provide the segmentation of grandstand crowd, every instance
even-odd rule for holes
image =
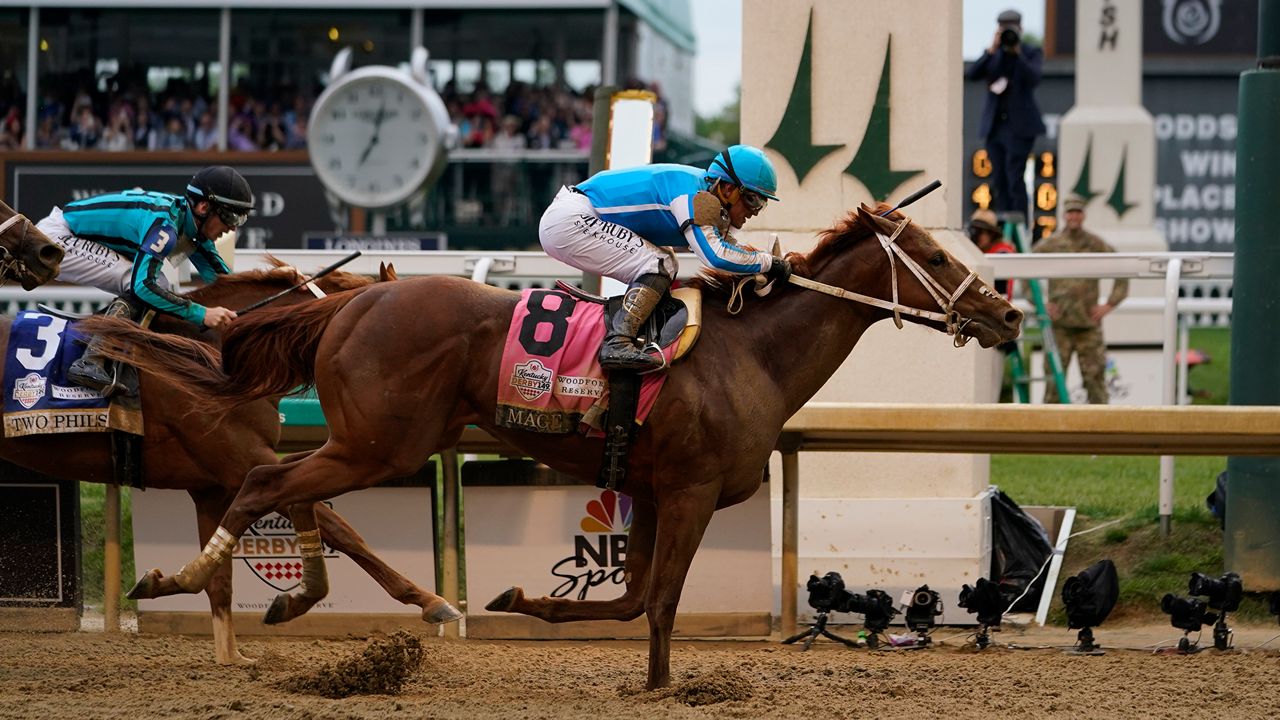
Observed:
[[[35,136],[36,149],[123,151],[142,150],[216,150],[218,139],[216,100],[174,81],[163,93],[153,94],[135,89],[100,93],[84,88],[65,98],[47,91],[39,103]],[[500,93],[493,92],[482,82],[469,92],[461,92],[449,81],[441,91],[461,147],[507,150],[536,149],[591,149],[593,87],[580,93],[564,88],[512,82]],[[282,91],[264,99],[239,86],[230,94],[227,144],[230,151],[268,151],[306,149],[307,125],[313,99],[296,91]],[[0,94],[0,151],[24,149],[25,98],[14,88]],[[665,106],[660,94],[655,109],[654,150],[665,148]],[[626,87],[658,90],[658,86],[632,81]]]

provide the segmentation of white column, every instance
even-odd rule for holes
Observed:
[[[219,60],[222,71],[218,92],[217,121],[218,126],[217,147],[219,151],[226,152],[228,145],[229,103],[229,91],[232,80],[231,54],[230,50],[231,22],[231,11],[229,7],[223,7],[220,13]]]
[[[747,225],[746,242],[768,248],[776,232],[785,251],[807,251],[816,243],[816,235],[860,203],[895,202],[936,178],[944,186],[905,211],[958,258],[989,278],[991,266],[959,230],[963,199],[961,6],[929,0],[863,0],[854,12],[842,0],[744,0],[742,141],[764,147],[779,172],[779,201]],[[927,583],[952,594],[989,568],[989,523],[982,519],[989,464],[986,455],[839,453],[800,454],[800,585],[811,571],[839,570],[852,589],[883,588],[892,594]],[[948,403],[987,402],[996,399],[1001,354],[975,345],[955,350],[946,335],[908,323],[903,331],[886,321],[873,326],[815,401],[931,402]],[[944,597],[949,622],[965,621],[953,594]],[[861,527],[872,543],[853,540],[853,527]],[[808,71],[802,69],[806,36],[809,44]]]
[[[40,15],[39,7],[32,6],[29,11],[28,50],[27,84],[26,123],[25,149],[30,150],[36,149],[35,141],[37,130],[37,108],[39,103],[38,72],[39,47],[40,37],[39,33]]]
[[[1167,251],[1167,242],[1154,228],[1155,141],[1153,119],[1142,103],[1142,3],[1117,0],[1078,0],[1076,7],[1076,104],[1062,119],[1059,140],[1059,200],[1077,193],[1087,198],[1085,227],[1122,252]],[[1135,315],[1123,305],[1105,321],[1104,334],[1109,344],[1159,342],[1160,326],[1157,316]],[[1135,281],[1130,284],[1130,296],[1159,296],[1163,290],[1160,281]]]

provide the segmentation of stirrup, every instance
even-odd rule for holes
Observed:
[[[640,351],[646,353],[646,357],[653,357],[647,353],[655,352],[662,363],[660,365],[651,369],[640,372],[641,376],[667,370],[669,366],[667,358],[663,352],[661,347],[654,341],[649,341],[640,348]]]

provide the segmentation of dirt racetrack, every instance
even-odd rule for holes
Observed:
[[[91,633],[51,634],[0,633],[0,718],[56,718],[201,718],[206,720],[336,718],[693,718],[712,717],[1035,718],[1039,717],[1174,718],[1192,717],[1273,718],[1280,716],[1280,652],[1261,650],[1157,656],[1149,650],[1111,650],[1103,657],[1066,656],[1056,649],[1017,650],[999,646],[980,652],[962,648],[953,628],[940,628],[935,637],[953,639],[925,652],[850,650],[824,641],[808,652],[770,642],[676,642],[672,656],[673,687],[663,692],[642,692],[647,645],[637,642],[528,642],[449,641],[421,634],[421,663],[397,696],[363,695],[332,699],[286,688],[308,685],[322,665],[331,670],[343,660],[358,671],[362,653],[396,639],[245,639],[244,654],[259,658],[256,666],[224,668],[212,664],[210,638]],[[1103,645],[1140,647],[1179,637],[1169,626],[1097,630]],[[996,642],[1023,645],[1069,645],[1075,635],[1061,628],[1020,633],[1007,627]],[[1253,648],[1280,631],[1270,626],[1237,631],[1237,647]]]

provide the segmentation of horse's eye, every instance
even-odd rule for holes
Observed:
[[[929,260],[930,265],[937,267],[942,267],[946,262],[946,256],[942,251],[938,251]]]

